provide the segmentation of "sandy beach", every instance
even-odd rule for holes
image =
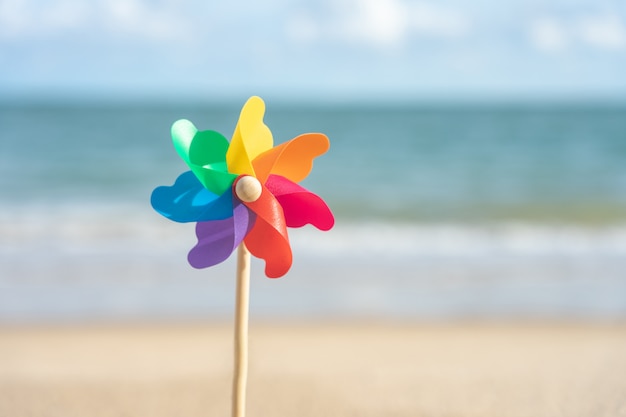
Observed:
[[[526,416],[531,417],[626,416],[626,324],[520,323],[440,323],[328,322],[283,323],[252,322],[250,334],[250,366],[247,416],[447,416]],[[229,416],[230,406],[232,323],[117,324],[37,326],[5,326],[0,328],[0,416],[64,417],[147,416]]]

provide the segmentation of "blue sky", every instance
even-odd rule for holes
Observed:
[[[149,96],[206,98],[255,94],[302,98],[402,98],[407,99],[458,98],[599,97],[626,98],[626,2],[622,0],[472,0],[413,1],[405,0],[285,0],[216,2],[197,0],[0,0],[0,96],[39,95],[138,97]]]

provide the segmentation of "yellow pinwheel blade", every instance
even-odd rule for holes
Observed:
[[[244,174],[255,176],[254,168],[251,161],[260,154],[272,148],[273,144],[273,139],[272,134],[268,127],[264,124],[263,119],[265,111],[265,104],[261,98],[253,96],[245,103],[242,109],[239,120],[232,138],[226,157],[228,172],[239,175]]]

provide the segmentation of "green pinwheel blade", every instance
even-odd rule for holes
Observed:
[[[218,195],[222,194],[231,187],[236,175],[228,172],[226,161],[226,154],[229,144],[226,138],[218,132],[212,131],[199,131],[190,121],[182,119],[174,123],[171,130],[172,138],[176,151],[190,168],[204,187]]]

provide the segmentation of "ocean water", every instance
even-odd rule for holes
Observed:
[[[303,185],[322,196],[337,216],[336,228],[326,234],[309,227],[289,230],[295,257],[291,272],[279,280],[265,279],[261,262],[253,263],[251,314],[260,317],[301,317],[510,318],[626,319],[626,106],[614,105],[358,105],[312,106],[268,102],[265,120],[278,144],[305,132],[324,132],[331,140],[331,151],[316,160],[314,169]],[[153,212],[148,201],[153,187],[169,184],[186,168],[172,147],[168,128],[179,118],[191,119],[198,128],[217,130],[229,138],[238,118],[240,104],[101,104],[4,104],[0,106],[0,321],[122,319],[160,319],[229,317],[234,303],[234,258],[212,269],[195,270],[186,263],[186,253],[195,244],[194,225],[172,223]]]

